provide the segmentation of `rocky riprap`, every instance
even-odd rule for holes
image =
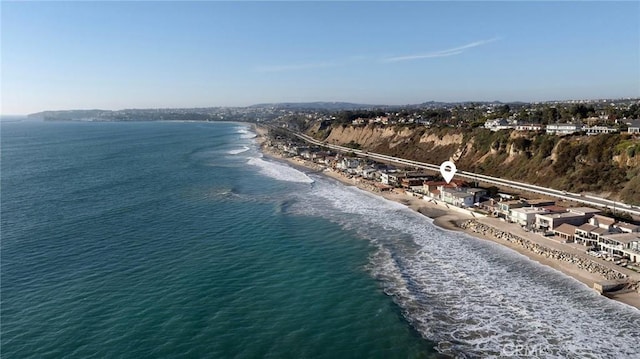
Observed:
[[[604,278],[608,280],[626,279],[627,275],[597,263],[587,258],[582,258],[570,253],[555,249],[548,248],[516,235],[473,220],[468,220],[458,224],[462,229],[468,229],[476,233],[479,233],[516,244],[523,248],[548,258],[559,260],[572,263],[578,267],[591,273],[595,273],[600,275]]]

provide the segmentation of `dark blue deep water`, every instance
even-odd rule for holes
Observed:
[[[640,311],[604,298],[577,281],[496,244],[434,227],[431,221],[401,205],[261,156],[248,125],[232,123],[79,123],[5,122],[1,124],[1,184],[0,312],[1,358],[418,358],[444,355],[460,357],[620,358],[640,358]]]
[[[428,357],[432,347],[415,332],[365,268],[372,245],[328,220],[287,213],[287,192],[306,190],[310,183],[282,181],[260,174],[258,166],[247,163],[249,156],[263,164],[244,126],[228,123],[7,123],[2,125],[2,292],[2,358],[35,357],[125,357],[298,358],[307,357],[344,358]]]

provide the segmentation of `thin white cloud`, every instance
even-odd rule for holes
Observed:
[[[345,60],[334,62],[323,62],[311,63],[257,66],[255,70],[259,72],[284,72],[306,70],[352,65],[372,60],[369,56],[352,56]],[[501,38],[495,38],[477,41],[456,47],[427,53],[394,57],[384,58],[379,61],[386,63],[405,61],[453,56],[461,54],[469,49],[477,47],[496,41]]]
[[[445,57],[457,55],[462,53],[466,50],[472,48],[480,46],[499,40],[499,38],[494,38],[490,39],[477,41],[457,47],[448,49],[442,50],[421,54],[392,57],[383,59],[382,62],[395,62],[415,60],[422,59],[430,58]]]
[[[328,62],[322,62],[320,63],[312,63],[298,64],[280,65],[276,65],[260,66],[256,67],[256,71],[261,72],[281,72],[302,70],[324,68],[337,66],[336,64]]]

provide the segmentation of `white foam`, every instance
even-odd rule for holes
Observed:
[[[284,164],[264,160],[258,157],[253,157],[248,160],[248,164],[258,167],[261,174],[268,176],[277,180],[283,181],[305,183],[312,183],[315,181],[304,173]]]
[[[248,151],[250,148],[246,146],[244,146],[240,149],[236,149],[228,151],[227,150],[227,154],[235,155],[238,154]]]
[[[437,342],[441,352],[454,355],[465,354],[473,356],[590,357],[640,357],[640,346],[634,345],[640,341],[640,312],[630,307],[604,298],[580,283],[554,270],[539,264],[503,246],[455,232],[443,231],[433,225],[431,221],[399,204],[319,178],[316,183],[292,209],[303,214],[321,216],[336,222],[370,240],[377,248],[370,261],[370,270],[373,276],[380,280],[386,293],[399,305],[408,321],[425,337]]]
[[[236,133],[240,134],[240,138],[245,139],[252,139],[258,136],[257,135],[257,134],[251,131],[249,127],[237,127],[236,129]]]

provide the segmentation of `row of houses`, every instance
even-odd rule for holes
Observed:
[[[507,196],[500,198],[488,198],[486,189],[471,186],[464,181],[457,179],[447,182],[439,180],[434,176],[423,172],[399,170],[390,166],[359,158],[346,156],[330,151],[324,151],[316,147],[279,144],[278,146],[284,153],[300,156],[308,160],[340,171],[352,176],[358,176],[371,181],[380,190],[388,190],[398,186],[427,200],[435,200],[463,208],[475,207],[483,209],[491,214],[530,229],[552,234],[567,242],[574,242],[597,251],[605,251],[612,256],[627,258],[632,262],[640,263],[640,226],[622,222],[602,215],[600,210],[587,207],[566,208],[557,206],[553,200],[535,199],[514,199]]]
[[[482,201],[487,194],[485,189],[472,187],[462,180],[454,179],[448,183],[440,180],[434,175],[418,171],[407,171],[399,170],[387,165],[377,164],[363,159],[350,157],[341,157],[335,163],[334,168],[346,174],[359,177],[376,182],[376,187],[382,190],[388,190],[395,187],[399,187],[417,195],[423,196],[427,200],[434,199],[463,208],[472,207]]]
[[[618,222],[612,218],[601,215],[599,210],[587,207],[580,207],[568,208],[558,207],[551,203],[543,201],[535,203],[521,200],[519,201],[505,201],[496,203],[494,207],[494,214],[504,218],[509,222],[516,223],[526,228],[537,230],[553,234],[565,242],[572,242],[577,243],[596,251],[605,251],[611,256],[619,256],[623,258],[627,258],[632,262],[640,263],[640,226],[623,222]]]
[[[574,242],[596,250],[605,252],[613,257],[618,256],[622,258],[628,258],[631,262],[640,263],[640,226],[633,224],[621,222],[617,222],[613,219],[602,215],[594,215],[585,223],[578,226],[570,224],[562,224],[554,230],[561,238],[568,242]]]
[[[378,116],[373,118],[359,118],[352,120],[352,125],[380,124],[386,125],[401,124],[413,124],[413,123],[425,125],[427,126],[432,124],[431,120],[420,118],[422,117],[415,117],[392,119],[387,116]]]
[[[485,121],[484,127],[493,131],[507,130],[526,131],[546,131],[547,134],[562,135],[567,135],[584,131],[588,135],[594,135],[611,133],[615,133],[619,132],[619,129],[615,127],[597,125],[593,126],[587,126],[580,123],[557,123],[544,126],[540,124],[523,124],[503,119],[498,119],[494,120]],[[628,127],[627,132],[631,134],[636,134],[640,133],[640,120],[635,120],[627,123]]]

